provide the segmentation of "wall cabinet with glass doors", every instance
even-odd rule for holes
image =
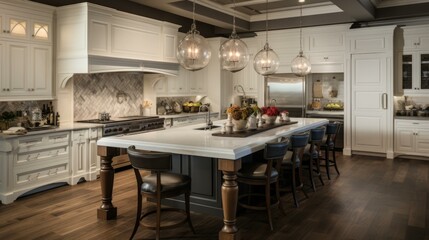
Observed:
[[[402,56],[402,71],[401,75],[402,79],[402,89],[404,90],[404,94],[425,94],[429,93],[429,50],[424,53],[417,52],[413,53],[404,53]]]

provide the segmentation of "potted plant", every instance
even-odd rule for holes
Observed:
[[[244,131],[246,127],[248,119],[254,112],[252,108],[250,107],[240,107],[237,105],[233,105],[227,109],[227,111],[229,118],[231,118],[233,125],[234,123],[233,131],[238,132],[240,131]]]
[[[262,107],[262,114],[263,112],[262,118],[266,120],[264,121],[268,124],[274,124],[275,121],[280,112],[279,111],[277,107],[273,106],[268,106]]]

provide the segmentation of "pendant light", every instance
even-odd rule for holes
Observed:
[[[180,42],[177,49],[176,56],[179,63],[182,67],[188,70],[192,71],[196,71],[201,69],[207,66],[210,60],[211,56],[211,50],[208,41],[204,37],[200,35],[198,30],[196,29],[195,18],[195,0],[193,2],[193,22],[190,30],[184,38]]]
[[[279,59],[277,54],[269,47],[268,38],[268,0],[266,0],[266,42],[263,49],[258,52],[255,56],[253,64],[254,66],[255,71],[259,74],[265,76],[272,74],[274,74],[277,70],[279,66]]]
[[[243,69],[247,66],[249,59],[249,54],[247,45],[243,41],[239,39],[238,35],[236,34],[235,19],[235,1],[233,1],[234,6],[233,25],[233,29],[231,34],[228,40],[224,41],[221,45],[219,49],[219,54],[220,62],[222,69],[227,70],[231,72],[237,72]]]
[[[300,11],[300,50],[298,56],[292,61],[291,66],[291,71],[297,76],[301,77],[305,76],[309,74],[311,70],[311,64],[309,60],[303,55],[302,44],[302,6],[301,4]]]

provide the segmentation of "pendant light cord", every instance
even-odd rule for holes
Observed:
[[[268,44],[268,0],[266,0],[266,21],[265,25],[266,31],[266,44]]]
[[[192,17],[193,21],[191,26],[191,30],[193,33],[196,29],[195,16],[195,0],[193,0],[193,6]]]
[[[236,28],[235,24],[236,26],[235,11],[236,6],[235,4],[235,0],[233,2],[233,28],[232,35],[236,35]]]
[[[300,52],[302,52],[302,6],[301,4],[300,11]]]

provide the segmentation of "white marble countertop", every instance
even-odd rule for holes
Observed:
[[[57,128],[51,128],[44,130],[30,131],[25,134],[21,135],[12,135],[1,133],[0,134],[0,139],[9,139],[19,137],[35,135],[48,133],[52,133],[64,131],[77,130],[95,128],[102,127],[103,125],[104,124],[84,123],[79,123],[75,122],[73,123],[63,124],[61,125]]]
[[[425,117],[413,116],[396,116],[393,118],[403,120],[416,120],[429,121],[429,117]]]
[[[145,133],[122,135],[101,138],[97,141],[97,145],[102,146],[126,148],[134,144],[137,149],[141,149],[179,154],[228,159],[238,159],[242,157],[264,148],[264,144],[279,137],[288,136],[327,124],[328,119],[312,118],[291,118],[291,121],[298,121],[298,124],[287,125],[275,128],[244,138],[226,137],[212,136],[212,133],[219,132],[220,128],[205,131],[193,129],[204,126],[204,124],[198,124]],[[221,126],[226,120],[214,121],[214,125]]]
[[[307,109],[306,114],[317,115],[344,115],[344,111],[337,111],[321,110],[308,110]]]
[[[207,115],[207,112],[200,112],[196,113],[182,113],[178,114],[162,115],[157,115],[161,118],[169,119],[173,118],[177,118],[188,117],[201,115],[203,116]],[[210,115],[214,115],[219,114],[218,112],[210,112]]]

